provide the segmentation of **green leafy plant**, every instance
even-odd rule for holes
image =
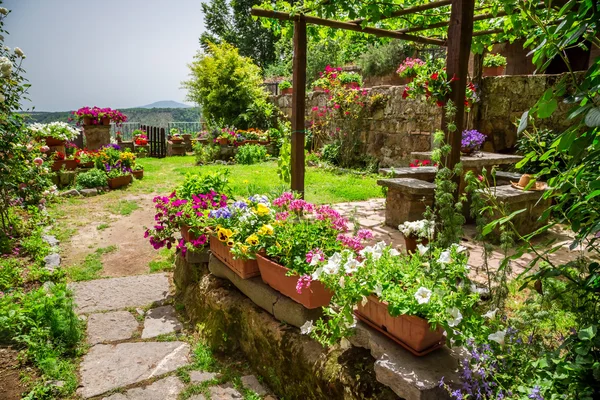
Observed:
[[[76,177],[76,186],[83,188],[94,188],[103,187],[107,186],[107,174],[99,169],[94,168],[86,172],[78,173]]]
[[[191,200],[193,195],[204,194],[209,193],[211,190],[217,193],[222,193],[230,197],[231,193],[231,189],[229,181],[229,177],[231,172],[228,168],[217,172],[204,174],[196,174],[190,173],[186,174],[185,181],[175,190],[179,198]]]
[[[365,52],[357,59],[357,64],[361,69],[361,73],[366,77],[381,76],[393,73],[401,62],[414,52],[413,46],[409,43],[398,40],[392,40],[386,43],[369,46]]]
[[[236,163],[247,165],[255,164],[261,162],[265,161],[267,156],[267,151],[265,147],[260,145],[243,145],[238,148],[238,152],[235,156]]]
[[[279,82],[278,86],[280,90],[284,90],[287,89],[292,88],[292,84],[290,81],[286,80]]]
[[[484,56],[483,65],[485,67],[496,67],[505,66],[507,65],[507,61],[506,57],[505,57],[500,54],[487,54]]]
[[[354,84],[357,86],[361,86],[362,84],[362,79],[361,75],[355,72],[343,72],[339,74],[339,79],[342,84]]]
[[[197,165],[209,164],[215,161],[218,157],[220,153],[220,147],[216,145],[208,144],[203,144],[199,142],[195,142],[193,146],[194,154]]]

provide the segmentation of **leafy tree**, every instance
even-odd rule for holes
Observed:
[[[182,83],[188,90],[188,99],[200,105],[207,120],[244,129],[251,127],[264,128],[268,127],[274,108],[268,101],[268,94],[262,86],[261,69],[248,58],[240,55],[238,49],[229,43],[215,44],[209,43],[207,53],[198,52],[194,62],[189,65],[191,72],[191,79]]]
[[[260,4],[258,0],[211,0],[202,4],[205,25],[208,30],[200,36],[200,42],[205,50],[209,50],[209,43],[218,43],[227,42],[238,48],[241,55],[252,58],[262,69],[276,60],[275,45],[277,39],[271,31],[261,26],[260,22],[252,19],[250,12],[253,6]]]

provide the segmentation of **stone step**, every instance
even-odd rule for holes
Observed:
[[[178,377],[170,376],[143,387],[135,388],[128,390],[124,393],[116,393],[110,396],[104,398],[101,400],[177,400],[179,395],[184,390],[184,385]]]
[[[168,299],[170,292],[169,280],[167,274],[152,274],[136,276],[113,278],[71,283],[69,286],[74,292],[76,307],[76,312],[82,314],[103,311],[121,310],[126,308],[146,306],[150,304],[162,304]]]

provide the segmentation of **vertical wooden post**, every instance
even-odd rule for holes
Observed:
[[[467,82],[468,66],[473,30],[474,0],[452,0],[452,4],[449,28],[448,27],[447,56],[447,63],[446,65],[448,78],[456,77],[458,79],[451,83],[451,92],[448,98],[453,101],[457,109],[454,123],[457,128],[454,132],[450,132],[447,128],[447,121],[444,114],[442,121],[442,129],[446,134],[446,142],[452,146],[451,152],[444,161],[445,166],[452,169],[460,160],[461,137],[464,124],[464,110],[465,88]]]
[[[305,142],[305,104],[306,72],[306,58],[307,40],[306,23],[303,15],[299,15],[294,23],[294,42],[293,67],[292,119],[291,124],[292,133],[291,140],[291,190],[299,192],[304,198],[305,156],[304,150]]]

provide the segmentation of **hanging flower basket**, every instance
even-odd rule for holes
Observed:
[[[258,266],[263,281],[274,289],[307,308],[312,309],[326,306],[330,303],[333,293],[326,288],[321,282],[317,281],[311,282],[310,286],[303,289],[301,293],[297,292],[296,287],[298,280],[298,276],[287,276],[289,269],[279,264],[260,255],[257,255]]]
[[[123,175],[125,176],[121,176],[114,178],[109,178],[108,181],[108,185],[111,189],[115,189],[128,185],[132,180],[132,175]]]
[[[396,342],[416,356],[422,356],[444,346],[444,331],[439,327],[435,330],[431,330],[430,324],[424,319],[416,316],[408,315],[401,315],[393,318],[389,313],[387,304],[382,302],[376,296],[368,296],[366,305],[359,304],[355,313],[358,318]]]
[[[210,240],[210,249],[212,254],[220,260],[243,279],[248,279],[260,275],[259,268],[257,264],[257,260],[247,260],[235,259],[228,246],[219,240],[216,236],[212,236]]]

